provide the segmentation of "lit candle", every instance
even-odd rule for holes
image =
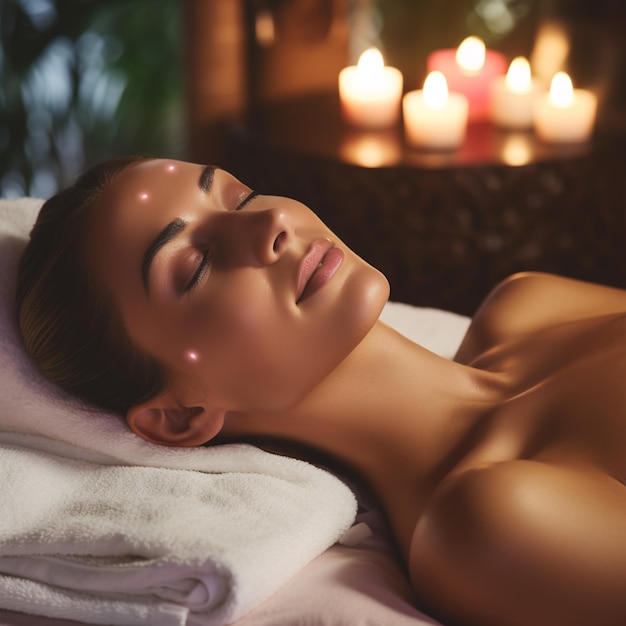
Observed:
[[[449,92],[445,77],[441,72],[435,71],[429,74],[425,80],[423,90],[410,91],[403,97],[403,109],[405,132],[407,143],[417,147],[436,150],[451,150],[456,148],[464,141],[467,125],[469,104],[467,98],[463,94]]]
[[[464,94],[469,99],[469,121],[483,121],[489,118],[492,83],[496,77],[505,75],[507,67],[506,57],[499,52],[486,49],[483,41],[476,37],[467,37],[457,49],[442,49],[431,52],[427,58],[427,72],[440,71],[445,75],[450,91]]]
[[[549,93],[542,96],[536,101],[534,113],[534,124],[536,133],[541,140],[550,143],[576,143],[586,141],[592,133],[595,121],[597,106],[597,98],[592,92],[582,89],[574,89],[570,77],[564,72],[557,72],[552,79]]]
[[[492,86],[492,118],[495,124],[504,128],[517,129],[531,128],[533,124],[533,116],[534,102],[540,91],[538,83],[532,79],[530,65],[525,57],[516,57],[510,64],[506,77],[497,77]]]
[[[385,66],[382,54],[374,47],[361,54],[357,66],[350,66],[342,69],[339,75],[339,91],[342,113],[346,121],[353,125],[368,128],[386,128],[398,123],[403,84],[402,73],[396,68]]]

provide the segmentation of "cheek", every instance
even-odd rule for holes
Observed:
[[[302,398],[343,360],[374,324],[386,299],[386,283],[379,273],[366,266],[362,271],[351,273],[350,277],[336,293],[329,289],[325,297],[317,300],[315,306],[299,309],[276,294],[268,283],[243,273],[235,279],[232,275],[220,286],[219,297],[199,309],[188,326],[196,342],[188,347],[188,362],[202,364],[210,390],[231,410],[284,410]]]
[[[231,275],[214,289],[215,297],[211,297],[201,304],[187,320],[184,340],[186,364],[200,369],[210,391],[217,399],[229,408],[235,410],[266,402],[271,397],[280,396],[283,380],[294,352],[289,347],[295,336],[296,321],[293,315],[274,293],[266,282],[243,272],[235,276]]]

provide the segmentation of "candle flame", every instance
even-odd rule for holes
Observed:
[[[475,73],[480,71],[484,66],[486,54],[486,50],[484,42],[479,37],[471,36],[465,39],[459,46],[456,52],[456,60],[459,66],[465,71]]]
[[[568,74],[562,71],[556,73],[552,79],[550,89],[550,93],[549,95],[551,103],[558,108],[565,108],[571,105],[573,101],[573,87],[572,82]]]
[[[423,92],[424,102],[429,109],[439,110],[443,109],[446,105],[448,97],[448,88],[446,79],[443,73],[439,71],[434,71],[429,73],[424,83]]]
[[[506,79],[506,83],[508,87],[512,92],[521,94],[529,92],[531,87],[531,72],[530,65],[527,59],[521,56],[513,59],[507,72]]]
[[[380,51],[376,48],[369,48],[360,55],[357,65],[359,72],[373,73],[380,72],[384,67],[384,60]]]

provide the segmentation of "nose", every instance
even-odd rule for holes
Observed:
[[[233,263],[260,266],[270,265],[279,260],[288,247],[294,232],[292,223],[288,212],[278,207],[272,207],[260,210],[253,210],[229,215],[230,221],[231,236],[227,244],[228,249],[226,253]]]

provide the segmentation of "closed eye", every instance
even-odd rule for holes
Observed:
[[[207,249],[204,253],[199,264],[197,268],[186,287],[185,286],[185,291],[188,292],[192,291],[199,283],[206,273],[209,267],[211,259],[211,250]]]
[[[259,194],[257,191],[253,191],[244,198],[244,200],[234,209],[237,211],[241,210],[243,208],[250,202],[256,198]]]
[[[211,250],[207,249],[204,253],[196,270],[185,288],[185,292],[191,292],[199,283],[206,273],[210,265],[211,259]],[[259,193],[255,191],[251,191],[243,200],[240,204],[235,207],[236,212],[240,210],[257,197]]]

